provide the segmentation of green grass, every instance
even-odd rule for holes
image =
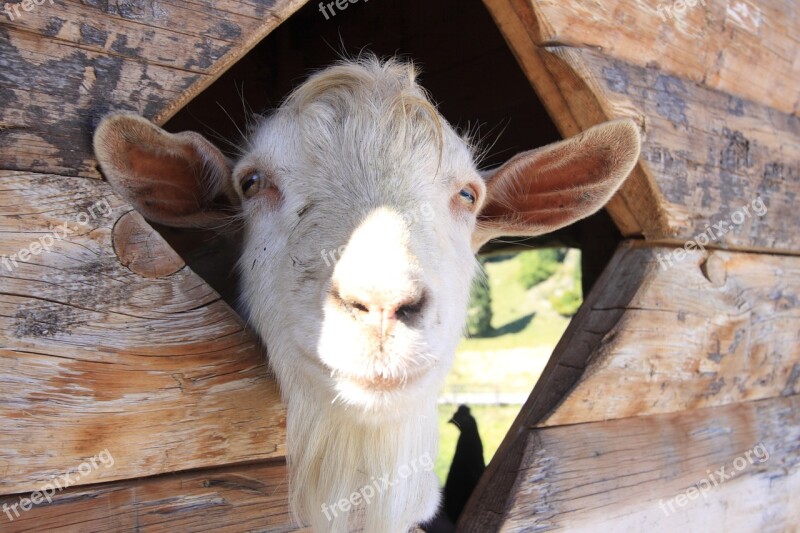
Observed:
[[[567,255],[561,268],[549,279],[527,290],[523,286],[519,280],[521,269],[521,257],[525,252],[498,260],[487,262],[486,268],[492,296],[493,326],[494,332],[488,337],[463,339],[458,348],[453,369],[447,377],[445,391],[489,391],[500,390],[507,392],[527,393],[532,389],[555,346],[569,323],[570,319],[561,315],[553,309],[547,296],[574,283],[574,272],[580,265],[580,253],[572,249]]]
[[[547,296],[570,281],[575,268],[579,268],[580,256],[578,250],[570,250],[562,267],[549,279],[527,290],[519,280],[522,268],[520,256],[533,252],[524,252],[498,260],[488,261],[486,267],[491,292],[493,317],[492,324],[495,331],[490,337],[464,339],[459,347],[459,351],[484,351],[536,346],[555,346],[570,320],[553,311]]]
[[[574,285],[576,270],[580,268],[580,252],[570,249],[561,267],[552,277],[530,289],[525,289],[519,279],[521,264],[521,253],[488,261],[486,267],[491,293],[494,331],[486,337],[464,339],[458,347],[453,369],[446,382],[444,391],[487,392],[499,391],[526,394],[532,390],[556,344],[563,334],[570,320],[554,310],[549,300],[550,295]],[[495,406],[470,405],[483,441],[485,459],[488,463],[519,412],[521,405]],[[447,422],[458,406],[445,404],[439,406],[440,448],[435,469],[443,485],[454,453],[459,433],[457,428]]]
[[[502,441],[516,416],[519,412],[520,405],[512,406],[470,406],[471,414],[475,417],[482,440],[485,460],[487,465]],[[458,406],[443,404],[439,406],[439,420],[440,432],[439,451],[435,466],[435,471],[443,487],[455,450],[460,431],[454,425],[447,422],[456,411]]]

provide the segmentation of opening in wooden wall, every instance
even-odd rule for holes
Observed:
[[[413,60],[421,69],[420,83],[428,90],[443,116],[460,130],[478,131],[486,152],[482,169],[499,165],[517,153],[561,140],[557,129],[518,64],[481,0],[384,0],[380,2],[354,4],[332,16],[324,16],[313,2],[302,8],[170,120],[164,127],[173,132],[189,130],[201,132],[231,156],[253,114],[267,112],[280,104],[283,98],[309,74],[338,60],[343,52],[355,56],[362,48],[383,57],[398,55]],[[605,210],[589,218],[547,236],[531,239],[498,239],[485,246],[480,256],[488,277],[486,297],[492,299],[495,316],[484,331],[476,332],[460,346],[455,367],[443,392],[439,413],[443,439],[436,471],[444,485],[459,433],[447,423],[459,403],[471,403],[484,440],[485,459],[489,460],[518,413],[572,315],[609,260],[621,237]],[[233,305],[235,290],[235,255],[231,251],[231,244],[208,233],[159,228],[169,242]],[[472,375],[488,365],[500,370],[493,385]],[[518,380],[516,400],[501,389],[512,375]],[[529,303],[536,298],[548,311]],[[507,298],[512,292],[520,298]]]
[[[298,11],[231,68],[216,82],[192,101],[164,125],[168,131],[196,130],[216,142],[223,151],[232,156],[253,113],[264,113],[279,105],[283,98],[309,74],[340,59],[342,51],[353,56],[361,50],[371,51],[382,57],[397,55],[411,59],[422,68],[421,83],[430,93],[444,117],[461,130],[477,131],[487,151],[481,167],[487,168],[501,164],[516,153],[555,142],[561,138],[553,122],[523,73],[481,0],[443,0],[434,4],[419,0],[386,0],[375,4],[357,3],[326,19],[316,4],[310,3]],[[608,261],[621,236],[604,210],[592,217],[552,234],[533,239],[506,239],[490,242],[482,251],[487,253],[512,248],[522,250],[534,247],[568,246],[583,249],[582,264],[584,293],[588,291]],[[159,227],[169,242],[227,299],[233,298],[231,288],[235,281],[228,275],[220,279],[219,272],[231,272],[227,268],[209,269],[208,255],[217,249],[204,237]],[[221,248],[220,261],[231,257],[227,248]]]

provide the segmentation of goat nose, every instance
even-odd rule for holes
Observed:
[[[332,295],[339,306],[350,313],[355,319],[380,331],[383,337],[398,321],[412,327],[416,325],[425,308],[427,301],[427,291],[419,284],[413,291],[406,292],[402,295],[389,295],[378,293],[368,295],[356,296],[336,288],[332,289]]]

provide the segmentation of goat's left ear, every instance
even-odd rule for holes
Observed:
[[[487,197],[478,215],[477,226],[472,240],[473,250],[477,249],[491,239],[502,236],[536,236],[556,230],[588,216],[599,210],[616,192],[636,164],[640,151],[640,137],[638,129],[632,120],[624,119],[598,125],[570,139],[517,155],[487,177]]]

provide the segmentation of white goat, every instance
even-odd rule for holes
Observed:
[[[275,112],[259,121],[239,159],[231,165],[216,147],[196,133],[171,134],[131,113],[106,116],[95,133],[95,152],[111,185],[150,220],[175,227],[213,226],[226,218],[226,208],[238,210],[244,223],[241,296],[248,322],[264,342],[288,407],[287,443],[293,510],[298,520],[318,531],[344,531],[359,522],[368,532],[403,532],[435,515],[440,499],[435,473],[419,466],[436,457],[438,435],[436,400],[464,327],[470,285],[476,272],[475,252],[491,238],[508,235],[533,236],[554,230],[596,212],[615,192],[639,159],[639,133],[632,120],[601,124],[570,140],[518,155],[494,172],[479,174],[470,145],[442,118],[417,83],[410,64],[369,58],[342,62],[311,76]]]

